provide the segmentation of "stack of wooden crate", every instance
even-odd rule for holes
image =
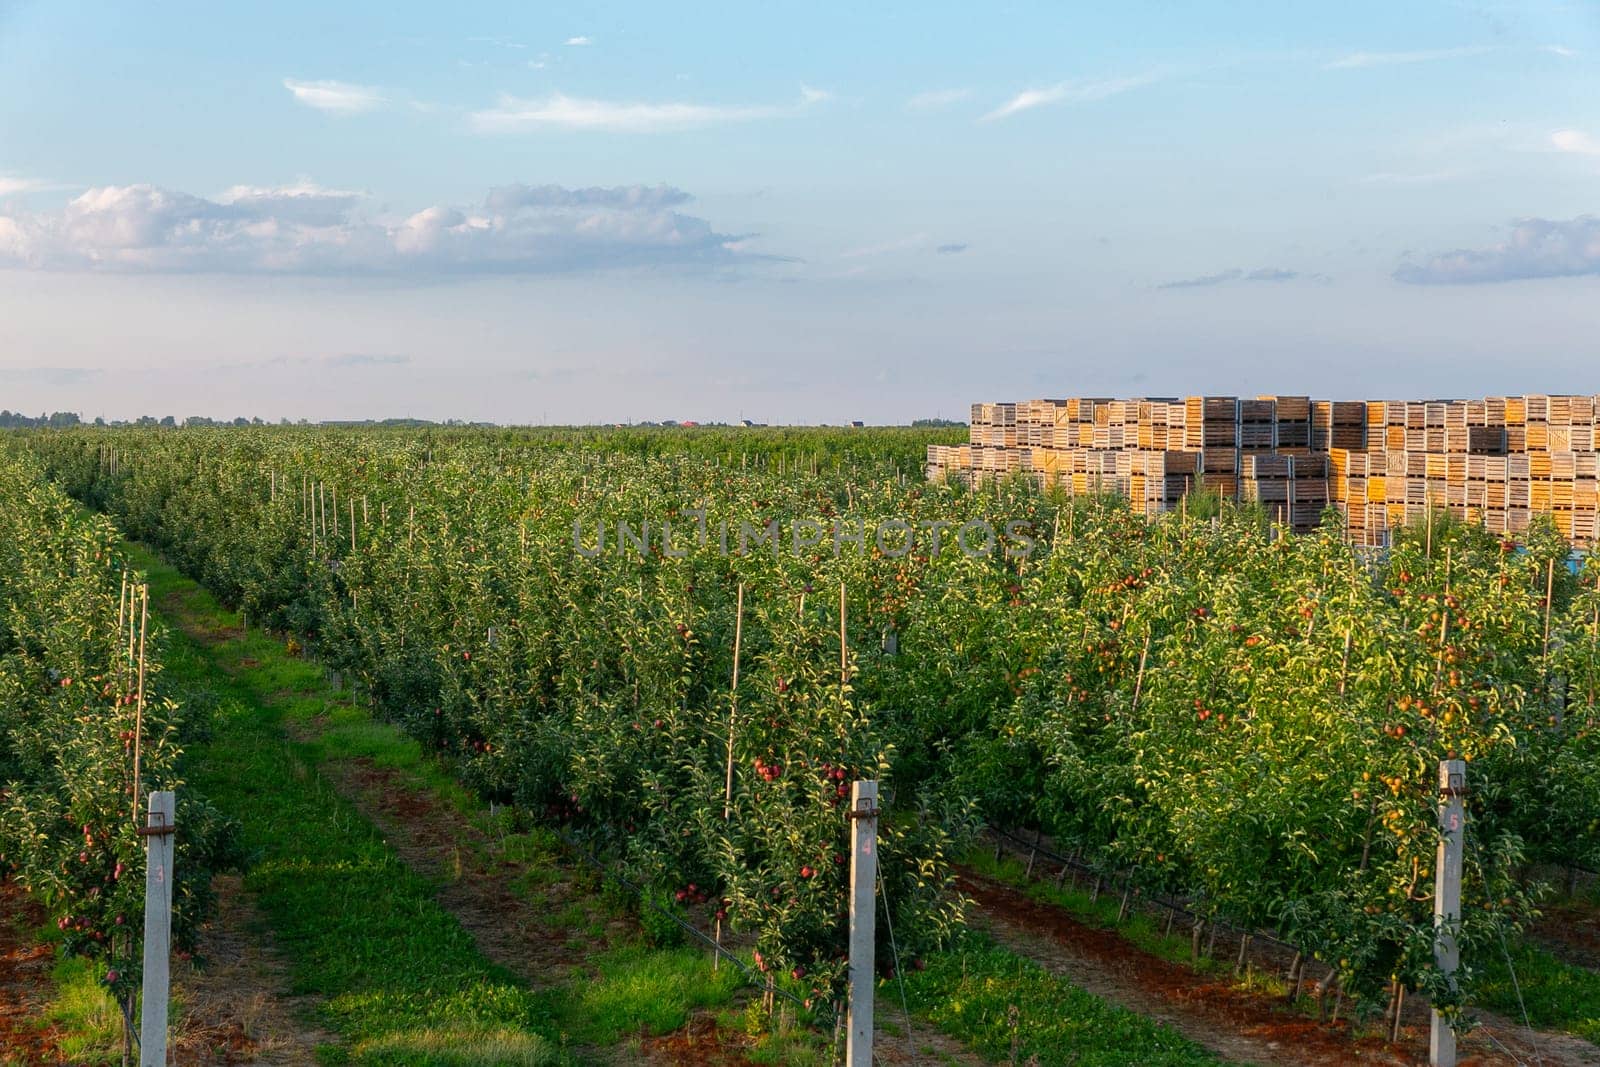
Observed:
[[[1113,492],[1127,496],[1140,513],[1154,515],[1180,507],[1185,494],[1202,487],[1230,499],[1258,502],[1284,526],[1309,531],[1330,504],[1343,513],[1347,535],[1362,544],[1385,545],[1393,528],[1422,518],[1430,508],[1445,508],[1508,535],[1524,530],[1535,514],[1549,514],[1562,533],[1581,547],[1596,542],[1599,489],[1600,396],[1526,396],[1442,401],[1314,401],[1305,396],[1076,398],[973,404],[968,445],[928,447],[928,476],[973,481],[1019,473],[1070,493]]]

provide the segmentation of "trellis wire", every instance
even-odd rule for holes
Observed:
[[[1269,932],[1249,929],[1224,917],[1212,917],[1202,916],[1181,899],[1157,894],[1148,894],[1145,899],[1161,907],[1167,908],[1192,919],[1202,920],[1216,926],[1225,926],[1241,934],[1248,934],[1255,938],[1292,951],[1300,951],[1296,945]],[[1037,851],[1039,855],[1053,862],[1087,874],[1106,874],[1087,863],[1061,855],[1034,843],[1028,842],[1006,830],[990,826],[988,831],[1011,842],[1020,847]],[[1126,872],[1112,872],[1114,878],[1120,874],[1126,880]]]

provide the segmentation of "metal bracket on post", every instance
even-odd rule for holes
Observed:
[[[1461,920],[1461,888],[1463,845],[1465,827],[1466,765],[1463,760],[1444,760],[1439,763],[1439,841],[1436,862],[1434,922],[1435,926],[1435,963],[1453,992],[1456,987],[1456,972],[1459,966],[1457,935]],[[1455,1067],[1457,1060],[1456,1035],[1447,1018],[1436,1009],[1432,1011],[1430,1036],[1430,1067]]]
[[[847,814],[851,829],[850,901],[849,914],[848,1018],[845,1061],[846,1067],[872,1067],[873,1003],[875,983],[875,919],[876,915],[878,783],[872,779],[853,783],[851,808]]]

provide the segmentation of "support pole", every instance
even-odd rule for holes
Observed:
[[[878,807],[878,783],[874,780],[860,780],[853,783],[851,812],[852,855],[850,871],[851,887],[849,918],[850,952],[848,974],[849,998],[845,1067],[872,1067],[873,1024],[873,1002],[875,983],[875,890],[877,878],[876,842]]]
[[[143,962],[143,997],[140,1034],[140,1067],[166,1067],[167,1059],[170,942],[175,826],[175,794],[171,791],[154,791],[149,796],[148,825],[144,832],[147,845],[147,865]]]
[[[1436,863],[1435,906],[1435,963],[1453,991],[1456,985],[1455,974],[1459,965],[1458,932],[1461,920],[1461,885],[1464,830],[1464,799],[1466,792],[1466,764],[1460,760],[1444,760],[1439,763],[1439,826],[1441,834]],[[1436,1008],[1431,1012],[1430,1067],[1456,1067],[1456,1034],[1447,1019]]]

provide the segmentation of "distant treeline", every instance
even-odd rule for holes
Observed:
[[[15,428],[24,427],[28,428],[45,427],[63,428],[81,425],[80,417],[76,413],[62,412],[32,417],[6,410],[0,410],[0,428]]]

